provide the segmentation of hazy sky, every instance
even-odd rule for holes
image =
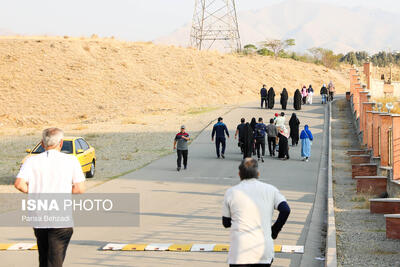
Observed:
[[[137,41],[149,41],[170,33],[185,24],[191,21],[195,0],[0,0],[0,33],[5,31],[18,34],[39,35],[52,35],[89,36],[94,33],[100,36],[114,36],[121,39]],[[325,2],[350,7],[360,6],[370,8],[379,8],[386,11],[400,13],[400,1],[396,0],[308,0],[310,1]],[[237,0],[237,6],[238,12],[245,10],[261,8],[283,0]]]

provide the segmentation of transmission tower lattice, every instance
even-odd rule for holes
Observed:
[[[206,49],[207,50],[212,47],[218,50],[228,50],[232,52],[241,50],[241,46],[236,9],[235,0],[195,0],[195,7],[192,24],[191,35],[191,46],[199,49],[200,50]]]

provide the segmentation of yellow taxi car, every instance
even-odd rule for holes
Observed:
[[[63,144],[61,152],[74,155],[79,161],[81,165],[82,169],[88,179],[94,177],[95,171],[96,160],[95,149],[91,146],[88,143],[84,138],[80,137],[65,137],[63,140]],[[23,159],[22,164],[28,158],[35,155],[35,154],[39,154],[45,151],[40,142],[32,149],[27,149],[26,152],[30,154]]]

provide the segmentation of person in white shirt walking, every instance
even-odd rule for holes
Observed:
[[[285,114],[286,113],[282,112],[281,111],[280,116],[277,117],[275,121],[276,128],[277,127],[284,127],[285,125],[286,119]]]
[[[231,267],[249,267],[253,266],[268,267],[272,264],[274,257],[274,246],[273,239],[276,239],[284,224],[285,224],[290,213],[290,208],[285,198],[276,187],[259,181],[258,162],[252,158],[245,158],[241,163],[239,167],[239,174],[241,181],[239,184],[228,189],[225,194],[224,199],[222,215],[222,223],[225,228],[231,228],[230,233],[230,248],[228,256],[228,262]],[[280,211],[277,221],[271,226],[274,208]]]
[[[79,162],[76,157],[69,155],[60,152],[63,145],[64,134],[62,130],[57,128],[50,128],[43,131],[41,144],[46,151],[38,155],[28,158],[22,166],[14,184],[19,191],[29,194],[33,199],[35,195],[40,197],[50,194],[55,194],[69,196],[72,194],[82,194],[85,190],[84,184],[85,178]],[[33,224],[35,234],[37,241],[39,256],[39,267],[61,267],[65,258],[67,248],[73,232],[73,220],[66,222],[38,222]]]

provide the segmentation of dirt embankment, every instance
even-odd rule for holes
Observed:
[[[140,122],[141,118],[146,115],[174,114],[184,112],[194,108],[216,106],[249,102],[258,96],[260,86],[264,83],[275,88],[278,94],[284,86],[290,91],[304,84],[313,84],[318,91],[322,83],[334,80],[339,91],[344,91],[347,85],[346,78],[342,73],[319,66],[286,59],[273,60],[272,58],[259,56],[247,57],[236,55],[225,55],[214,52],[198,51],[191,49],[156,45],[149,43],[141,43],[125,42],[112,39],[37,37],[2,37],[0,41],[0,119],[2,126],[2,133],[6,134],[7,128],[52,125],[88,124],[112,121],[127,122]]]

